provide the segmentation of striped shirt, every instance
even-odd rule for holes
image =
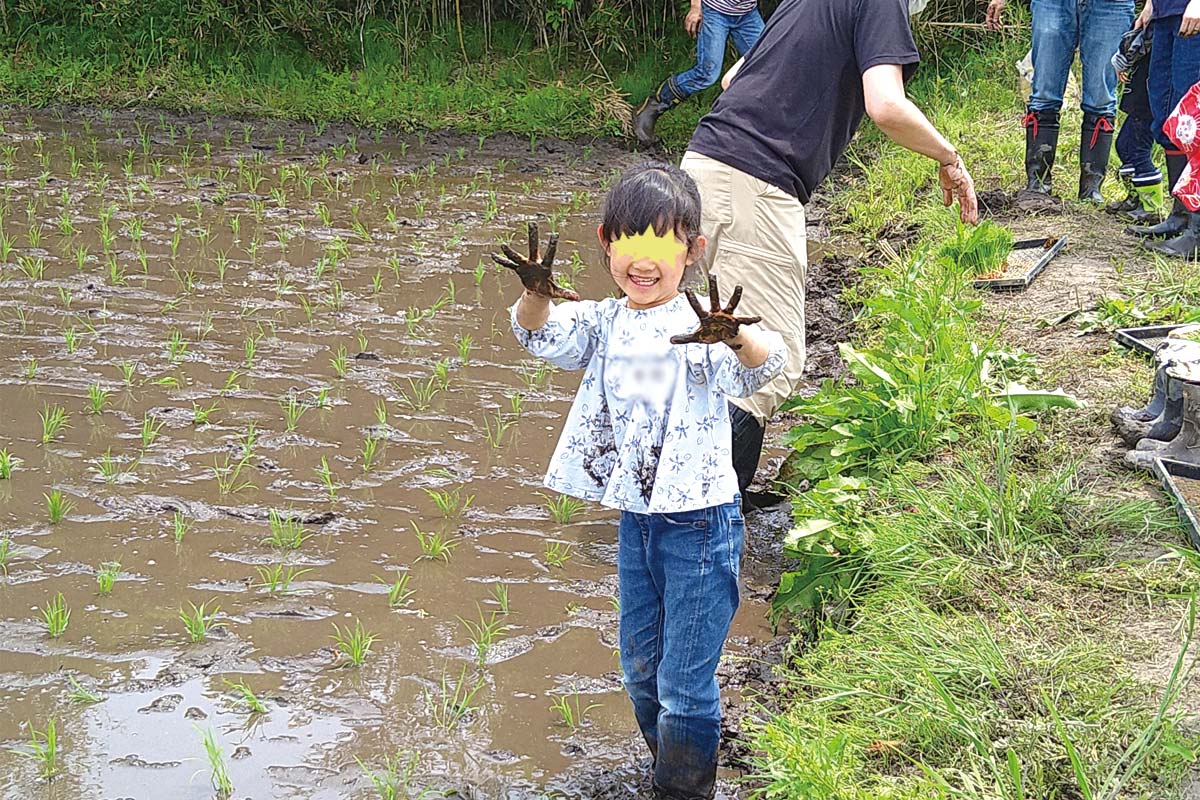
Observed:
[[[708,8],[730,16],[741,16],[755,9],[758,0],[702,0],[702,8]]]

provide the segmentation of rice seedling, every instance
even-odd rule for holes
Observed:
[[[232,795],[234,788],[225,762],[223,750],[217,741],[214,731],[210,728],[204,732],[202,740],[209,766],[210,782],[216,794],[217,800],[226,800]]]
[[[436,696],[430,691],[426,691],[426,703],[430,716],[437,727],[448,732],[457,727],[475,707],[471,704],[483,685],[482,678],[477,678],[473,684],[468,683],[466,672],[467,668],[464,664],[456,682],[450,682],[443,670],[439,689]]]
[[[165,420],[160,421],[145,413],[140,430],[140,436],[143,449],[150,447],[156,441],[159,436],[161,431],[165,424]]]
[[[422,553],[418,560],[431,560],[440,559],[448,563],[454,550],[458,543],[456,540],[446,538],[445,534],[439,531],[426,533],[421,531],[415,522],[410,522],[419,541]]]
[[[38,367],[37,358],[29,357],[23,362],[22,375],[26,380],[33,380],[36,378]],[[21,328],[24,328],[23,323]]]
[[[62,636],[68,625],[71,613],[66,604],[63,594],[59,591],[54,598],[43,608],[39,609],[46,632],[52,638],[58,638]]]
[[[286,429],[287,433],[295,431],[299,420],[309,408],[303,403],[294,394],[290,394],[284,398],[281,398],[279,402],[283,411]]]
[[[349,361],[346,348],[340,344],[335,354],[329,361],[339,378],[344,378],[349,368]]]
[[[334,624],[335,633],[331,637],[335,643],[335,648],[344,665],[359,667],[370,653],[372,644],[377,640],[377,635],[369,632],[364,628],[360,620],[356,619],[353,629],[348,624],[344,629]]]
[[[12,542],[10,537],[0,538],[0,572],[4,577],[8,577],[8,564],[12,557]]]
[[[382,398],[377,401],[375,408],[375,416],[380,426],[386,426],[388,423],[389,414],[386,401]]]
[[[324,485],[330,501],[336,500],[337,492],[337,487],[333,479],[333,474],[326,456],[322,456],[320,465],[313,470],[321,480]]]
[[[64,329],[63,336],[67,354],[72,355],[77,350],[80,339],[78,332],[73,325]]]
[[[388,603],[391,608],[399,608],[407,605],[416,591],[409,588],[411,574],[407,572],[398,572],[395,578],[390,581],[379,576],[373,576],[387,587],[388,595]]]
[[[172,524],[172,532],[175,542],[179,545],[190,529],[190,523],[182,512],[177,511],[173,513]]]
[[[169,363],[175,363],[181,359],[188,349],[188,342],[184,339],[180,330],[176,328],[171,331],[165,346]]]
[[[285,516],[276,509],[270,509],[269,516],[270,535],[263,541],[276,549],[284,551],[297,551],[310,536],[304,533],[303,524],[299,518],[289,515]]]
[[[509,598],[509,590],[507,584],[500,582],[496,582],[491,589],[491,596],[499,608],[499,614],[508,615],[510,611]]]
[[[381,439],[377,436],[368,435],[364,438],[361,449],[362,468],[364,473],[368,473],[372,470]]]
[[[562,568],[572,556],[572,545],[568,543],[552,542],[548,542],[544,555],[545,562],[550,566]]]
[[[312,570],[305,568],[299,568],[295,565],[273,564],[269,566],[260,566],[256,568],[259,581],[255,586],[266,590],[269,595],[276,596],[283,595],[290,591],[292,582],[301,575]]]
[[[498,449],[502,444],[505,433],[515,424],[515,421],[507,419],[501,412],[497,411],[491,416],[485,415],[483,419],[484,434],[486,441],[490,444],[493,449]]]
[[[118,561],[102,562],[97,569],[96,576],[99,594],[104,595],[110,594],[120,573],[121,565]]]
[[[253,369],[257,350],[260,338],[251,333],[244,341],[244,353],[243,366],[247,369]]]
[[[522,415],[524,395],[519,392],[515,392],[506,396],[509,401],[511,411],[515,417],[519,418]]]
[[[109,483],[116,483],[123,475],[132,475],[137,466],[136,462],[125,468],[121,460],[113,457],[110,448],[97,459],[93,468],[102,479]]]
[[[590,703],[584,706],[578,692],[574,691],[571,695],[561,695],[556,697],[550,708],[558,713],[560,721],[574,732],[585,723],[587,714],[592,710],[601,707],[599,703]]]
[[[196,426],[207,424],[209,417],[219,408],[219,403],[215,402],[210,406],[204,407],[194,401],[192,402],[193,412],[192,424]]]
[[[251,715],[258,714],[266,714],[268,709],[265,704],[244,681],[233,682],[225,679],[224,684],[237,695],[237,700],[244,704]]]
[[[476,265],[473,275],[475,287],[480,287],[486,274],[486,266],[481,262]]]
[[[479,618],[478,622],[459,617],[458,619],[468,631],[469,638],[475,650],[476,661],[479,667],[485,666],[487,657],[493,647],[502,639],[509,628],[507,624],[499,621],[499,614],[493,612],[485,617],[483,611],[477,607]]]
[[[72,701],[81,704],[89,705],[102,702],[103,698],[80,684],[80,682],[73,676],[68,675],[68,681],[72,688],[72,690],[68,696]]]
[[[97,384],[93,384],[88,387],[88,411],[93,415],[99,415],[103,413],[106,404],[111,392],[102,388]]]
[[[224,627],[225,623],[215,619],[220,611],[219,606],[215,606],[209,612],[206,601],[197,606],[189,601],[190,612],[180,609],[179,616],[192,643],[199,643],[204,641],[209,634],[218,628]]]
[[[548,362],[541,361],[531,364],[527,363],[521,369],[520,374],[527,386],[531,391],[537,389],[542,383],[546,381],[551,371],[551,366]]]
[[[433,790],[426,788],[416,792],[411,785],[419,763],[419,756],[415,752],[405,758],[398,752],[395,759],[385,756],[383,770],[378,772],[372,770],[355,756],[356,762],[372,783],[381,800],[421,800],[432,795]]]
[[[452,491],[446,490],[437,490],[426,488],[425,492],[434,502],[440,512],[444,517],[449,518],[457,516],[467,509],[473,501],[474,495],[463,495],[461,488],[457,488]]]
[[[51,525],[57,524],[63,520],[74,508],[74,503],[68,498],[63,495],[61,491],[56,489],[47,494],[42,494],[46,501],[48,518]]]
[[[127,386],[132,385],[136,372],[137,363],[126,360],[122,360],[118,365],[121,375],[123,381]]]
[[[59,772],[58,761],[58,746],[55,720],[49,720],[43,732],[38,732],[30,721],[30,739],[26,744],[28,750],[14,749],[10,750],[16,755],[30,759],[38,764],[39,776],[43,779],[48,780],[52,778]]]
[[[396,387],[398,401],[413,412],[418,413],[428,410],[432,404],[432,399],[442,390],[435,376],[421,383],[410,378],[408,380],[410,391],[406,392]]]
[[[6,480],[10,479],[15,469],[21,460],[10,453],[8,448],[0,449],[0,480]]]
[[[464,367],[469,363],[471,351],[474,345],[473,339],[469,334],[465,334],[456,339],[456,345],[460,361]]]
[[[450,382],[449,371],[450,373],[450,358],[444,358],[435,363],[433,370],[433,377],[437,382],[441,391],[445,391],[449,388]]]
[[[246,430],[241,436],[236,438],[235,442],[239,445],[242,459],[246,459],[252,456],[254,451],[254,447],[259,437],[259,433],[256,424],[250,421]]]
[[[539,493],[546,501],[545,505],[551,516],[558,524],[563,525],[569,524],[578,512],[586,508],[586,502],[582,500],[566,495],[559,495],[552,497],[543,493]]]
[[[73,300],[73,294],[69,289],[60,286],[58,289],[59,296],[65,310],[70,311]]]
[[[241,472],[248,463],[248,459],[238,459],[235,463],[230,455],[226,455],[223,463],[214,463],[211,469],[221,494],[235,494],[249,488],[253,488],[253,484],[248,480],[241,480]]]
[[[42,435],[41,440],[42,444],[47,444],[58,436],[65,428],[69,427],[68,416],[64,408],[56,404],[52,406],[46,404],[40,414],[42,425]]]

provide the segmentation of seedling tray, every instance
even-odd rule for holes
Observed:
[[[1027,288],[1034,279],[1059,252],[1067,242],[1067,236],[1023,240],[1015,242],[1007,260],[1005,270],[997,277],[975,279],[974,288],[987,288],[1003,291],[1018,291]]]
[[[1193,546],[1200,550],[1200,482],[1200,465],[1162,459],[1156,459],[1154,463],[1156,473],[1162,481],[1165,489],[1172,496],[1177,512]]]
[[[1120,344],[1135,351],[1148,355],[1152,355],[1160,344],[1164,341],[1170,332],[1184,326],[1180,324],[1171,324],[1117,329],[1114,333],[1115,340]]]

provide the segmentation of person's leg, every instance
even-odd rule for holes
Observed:
[[[688,97],[713,85],[719,80],[724,57],[725,44],[733,21],[737,19],[705,6],[696,41],[696,64],[688,70],[665,80],[633,113],[634,132],[640,143],[649,147],[655,140],[654,127],[661,114],[678,104]]]
[[[1079,53],[1082,66],[1082,108],[1084,113],[1081,133],[1079,198],[1092,202],[1103,202],[1100,191],[1111,150],[1115,123],[1117,78],[1111,59],[1118,49],[1123,35],[1131,26],[1134,14],[1133,0],[1093,0],[1083,4],[1080,13]]]
[[[665,578],[663,651],[658,671],[658,693],[662,706],[657,726],[659,754],[654,777],[655,788],[672,800],[708,800],[714,787],[720,734],[720,699],[716,671],[722,648],[739,601],[738,579],[745,524],[737,501],[725,505],[677,514],[654,514],[651,553]]]
[[[620,658],[624,684],[632,702],[636,719],[653,757],[657,759],[658,749],[657,721],[661,711],[657,686],[659,662],[661,656],[663,612],[661,574],[657,580],[650,564],[647,550],[651,537],[650,516],[623,511],[618,531],[618,568],[620,615],[619,626]]]
[[[739,58],[745,56],[758,39],[764,27],[764,22],[757,7],[749,12],[736,18],[736,22],[730,29],[730,35]]]
[[[1172,99],[1172,65],[1179,36],[1178,32],[1181,16],[1173,16],[1151,20],[1150,27],[1153,43],[1150,54],[1149,73],[1147,83],[1149,105],[1153,117],[1152,130],[1155,139],[1164,149],[1167,155],[1167,191],[1172,190],[1186,164],[1186,159],[1163,132],[1163,126],[1179,97]],[[1183,232],[1188,223],[1187,211],[1178,199],[1173,199],[1171,212],[1166,219],[1156,225],[1142,226],[1132,226],[1126,230],[1135,236],[1152,237],[1175,236]]]
[[[1173,43],[1171,67],[1171,91],[1169,115],[1189,89],[1200,80],[1200,37],[1192,36],[1186,37],[1178,36],[1178,27],[1173,30],[1176,38]],[[1193,259],[1200,257],[1200,212],[1190,212],[1183,208],[1185,224],[1177,237],[1168,241],[1151,243],[1150,248],[1164,255]],[[1167,157],[1177,159],[1180,175],[1188,158],[1172,144]],[[1172,192],[1180,177],[1174,176],[1171,186]],[[1159,45],[1156,39],[1153,46]]]
[[[1022,123],[1026,131],[1026,159],[1027,190],[1049,194],[1059,130],[1059,116],[1069,72],[1078,40],[1078,0],[1032,0],[1032,56],[1034,68],[1031,97]]]

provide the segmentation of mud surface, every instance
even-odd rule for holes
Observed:
[[[584,297],[604,297],[612,284],[596,263],[595,212],[610,172],[640,158],[607,146],[436,135],[378,139],[356,130],[218,119],[0,110],[0,167],[5,169],[0,270],[0,448],[20,460],[9,479],[0,481],[0,549],[9,541],[0,584],[0,798],[205,798],[213,796],[201,737],[211,730],[222,748],[237,798],[362,798],[378,796],[357,760],[376,771],[399,752],[421,755],[409,785],[483,798],[638,796],[647,764],[620,684],[616,653],[615,516],[594,506],[556,523],[539,485],[578,377],[543,369],[514,344],[506,309],[518,287],[484,257],[533,216],[562,233],[560,248]],[[786,510],[751,518],[746,592],[721,672],[730,708],[740,707],[740,690],[761,678],[775,641],[764,619]],[[37,778],[38,763],[12,752],[55,721],[61,773],[50,783]],[[360,667],[346,666],[330,634],[359,624],[377,639]],[[840,280],[814,264],[809,319],[825,314]],[[192,643],[180,615],[203,603],[219,626]],[[42,613],[60,592],[71,615],[62,636],[49,636]],[[809,332],[819,366],[846,322],[840,318]],[[424,559],[417,531],[455,542],[447,559]],[[294,549],[272,543],[272,511],[302,539]],[[593,709],[573,728],[551,706],[558,699]],[[412,597],[390,608],[387,584],[407,574]],[[107,562],[120,562],[112,593],[100,594],[96,573]],[[481,655],[467,622],[501,629]],[[267,710],[253,715],[229,684],[250,687]],[[45,496],[58,491],[71,508],[52,524]],[[60,406],[68,425],[43,437],[43,421]],[[73,681],[101,699],[97,704],[72,700]],[[446,720],[458,687],[471,698]],[[99,413],[89,413],[89,394],[104,395]],[[570,554],[559,566],[550,544]],[[507,614],[495,593],[507,586]]]

